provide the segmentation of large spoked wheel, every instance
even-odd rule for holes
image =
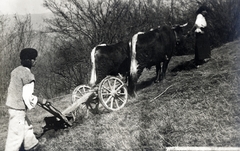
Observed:
[[[91,87],[86,85],[80,85],[76,87],[72,93],[72,103],[74,103],[90,90],[91,90]],[[84,115],[88,114],[88,109],[85,103],[84,102],[81,106],[72,113],[75,118],[77,115],[77,113],[81,113],[79,114]]]
[[[109,76],[105,78],[101,81],[101,82],[98,89],[98,96],[101,103],[106,109],[113,111],[119,110],[119,109],[123,108],[127,101],[128,97],[127,89],[126,88],[124,84],[120,79],[116,77]]]

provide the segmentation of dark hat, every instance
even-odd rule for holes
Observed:
[[[30,48],[24,48],[26,49],[22,49],[20,53],[20,59],[22,60],[31,59],[35,59],[38,55],[38,53],[36,49]]]
[[[198,10],[197,9],[196,14],[199,14],[203,12],[203,11],[207,11],[208,12],[210,10],[207,6],[203,5],[201,6],[200,6]]]

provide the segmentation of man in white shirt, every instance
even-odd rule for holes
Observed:
[[[6,104],[10,116],[9,119],[8,134],[5,147],[5,151],[18,151],[23,144],[25,150],[30,150],[38,145],[38,141],[35,136],[33,132],[33,128],[26,114],[27,110],[30,110],[35,107],[38,101],[43,104],[46,104],[46,99],[41,99],[33,95],[34,89],[35,78],[30,69],[35,66],[36,62],[36,58],[38,54],[36,49],[31,48],[26,48],[21,51],[20,56],[21,62],[21,66],[16,67],[11,73],[10,83],[8,88],[8,92]]]

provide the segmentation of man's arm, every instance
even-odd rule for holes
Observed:
[[[38,100],[36,96],[32,95],[34,91],[34,82],[31,82],[31,83],[24,85],[23,88],[22,96],[25,104],[29,110],[30,110],[35,107]]]

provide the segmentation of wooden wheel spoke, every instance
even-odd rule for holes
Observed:
[[[117,107],[118,109],[119,107],[119,105],[117,99],[114,99],[115,103]]]
[[[110,89],[111,90],[112,90],[112,86],[109,79],[108,81],[107,81],[107,82]]]
[[[118,92],[117,95],[118,97],[123,96],[127,95],[123,92],[122,94],[122,92]]]
[[[116,91],[120,90],[124,85],[122,83],[121,85],[117,87]]]
[[[117,81],[118,80],[114,79],[113,87],[113,91],[116,87]]]
[[[111,95],[111,93],[107,92],[103,92],[102,95],[104,96],[108,95]]]
[[[110,108],[113,109],[113,103],[114,99],[111,95],[111,101]]]
[[[109,96],[106,101],[103,102],[106,104],[107,104],[110,100],[112,97],[113,96]]]
[[[104,86],[102,88],[108,91],[109,92],[111,92],[111,90],[110,90]]]
[[[87,91],[85,86],[83,89],[83,92],[86,92]]]
[[[76,93],[77,94],[83,95],[83,93],[79,90],[77,90]]]
[[[117,97],[117,99],[124,103],[125,102],[121,97]]]

